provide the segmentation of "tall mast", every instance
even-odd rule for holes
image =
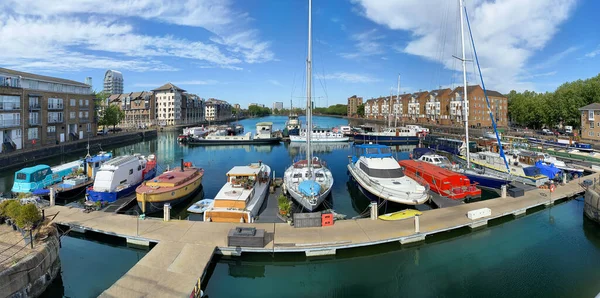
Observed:
[[[466,66],[465,48],[464,35],[464,0],[459,0],[460,7],[461,31],[462,58],[463,80],[463,114],[465,130],[466,157],[467,164],[467,168],[470,168],[469,136],[469,132],[468,119],[469,118],[468,111],[467,77]]]
[[[388,127],[391,127],[391,123],[392,111],[391,112],[392,104],[392,98],[393,90],[394,89],[390,88],[390,97],[388,103]]]
[[[311,147],[312,123],[312,98],[311,94],[312,90],[312,37],[312,0],[309,0],[308,11],[308,47],[307,66],[306,64],[307,72],[307,107],[306,116],[307,120],[306,141],[306,145],[308,170],[309,177],[307,178],[312,178],[312,152]]]
[[[400,82],[400,74],[398,74],[397,89],[397,94],[396,103],[398,107],[398,109],[395,109],[395,125],[393,126],[397,127],[398,114],[399,104]]]

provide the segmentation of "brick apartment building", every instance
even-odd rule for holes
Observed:
[[[361,97],[357,97],[356,95],[352,95],[354,96],[349,97],[347,103],[347,116],[350,117],[357,117],[358,107],[359,106],[363,104],[363,98]]]
[[[205,117],[207,121],[220,121],[230,119],[232,118],[232,106],[228,102],[221,100],[210,98],[205,103]]]
[[[592,103],[592,104],[579,108],[581,112],[581,138],[588,140],[600,141],[600,103]]]
[[[114,94],[109,97],[109,103],[114,104],[118,104],[125,115],[125,117],[120,124],[120,126],[135,128],[142,127],[148,127],[156,124],[155,120],[156,120],[155,97],[153,93],[148,91],[142,91],[140,92],[134,92],[122,94]]]
[[[393,120],[396,116],[396,109],[398,109],[398,119],[404,122],[446,125],[460,124],[464,123],[463,102],[463,87],[458,87],[453,90],[447,88],[400,95],[400,101],[395,97],[391,98],[392,111],[389,109],[390,97],[371,98],[365,102],[365,119],[387,119],[390,115]],[[468,101],[467,108],[469,112],[469,125],[476,127],[488,127],[492,126],[483,90],[478,84],[474,86],[468,86]],[[497,91],[487,90],[488,97],[492,113],[499,126],[504,127],[508,126],[507,113],[507,98]]]
[[[205,111],[204,100],[195,94],[183,93],[182,111],[183,123],[187,124],[191,124],[198,123],[204,120],[204,113]]]
[[[94,121],[94,98],[90,85],[75,81],[23,72],[4,68],[0,68],[0,138],[2,142],[0,152],[9,152],[26,148],[34,148],[86,138],[96,134],[96,125]]]

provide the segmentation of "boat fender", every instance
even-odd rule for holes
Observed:
[[[330,136],[330,133],[327,133],[326,136]]]
[[[300,135],[305,136],[306,136],[306,133],[303,133]]]
[[[409,153],[409,159],[413,159],[413,154],[411,153]]]
[[[555,184],[551,184],[550,187],[550,192],[554,192],[556,188]]]

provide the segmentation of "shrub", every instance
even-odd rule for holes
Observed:
[[[16,224],[21,228],[30,227],[37,222],[41,220],[41,215],[37,207],[33,204],[27,204],[22,206],[19,214],[17,218],[16,219]]]
[[[5,210],[6,216],[7,216],[12,219],[16,220],[20,213],[21,205],[19,201],[15,200],[10,200]]]
[[[282,194],[276,199],[278,200],[278,204],[283,204],[283,203],[288,201],[287,197],[283,194]]]
[[[6,215],[7,209],[7,207],[12,200],[5,200],[1,202],[0,203],[0,217],[8,217],[7,213]]]

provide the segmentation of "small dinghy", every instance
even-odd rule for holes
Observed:
[[[203,213],[207,210],[214,204],[214,200],[210,199],[204,199],[195,203],[187,209],[187,212],[198,214],[202,214]]]
[[[399,211],[397,212],[380,215],[378,218],[382,220],[386,220],[390,221],[397,220],[401,220],[411,218],[415,216],[416,215],[420,215],[423,213],[419,211],[411,209],[407,209],[405,210]]]

